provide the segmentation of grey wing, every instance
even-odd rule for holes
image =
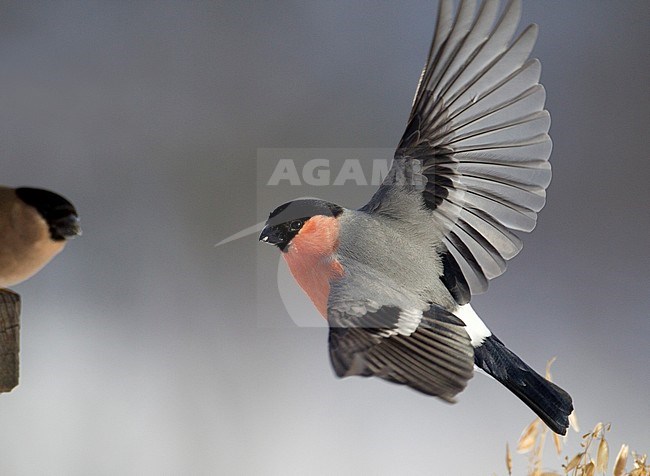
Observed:
[[[552,145],[549,135],[550,116],[544,109],[545,91],[539,83],[540,65],[538,60],[528,58],[536,39],[537,27],[530,24],[516,40],[511,42],[519,20],[521,7],[518,0],[509,2],[495,24],[499,2],[487,0],[477,10],[475,1],[462,1],[454,19],[452,13],[452,1],[441,0],[435,36],[418,87],[407,127],[396,152],[392,167],[385,181],[363,210],[388,215],[399,213],[399,198],[406,193],[419,193],[448,250],[442,261],[446,271],[442,279],[460,304],[469,302],[471,295],[485,291],[489,280],[504,273],[508,261],[522,249],[522,242],[512,231],[530,231],[535,227],[538,211],[545,205],[545,190],[551,179],[549,159]]]
[[[424,311],[403,309],[396,306],[382,305],[369,301],[340,301],[331,304],[328,311],[329,333],[329,351],[332,364],[337,376],[342,377],[353,375],[366,376],[376,376],[394,383],[406,385],[425,394],[435,396],[450,402],[454,402],[454,396],[464,389],[473,372],[474,356],[469,337],[462,322],[443,308],[434,306]]]

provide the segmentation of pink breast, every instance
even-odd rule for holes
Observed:
[[[327,320],[327,303],[329,295],[331,281],[342,277],[344,271],[335,254],[338,242],[338,221],[332,217],[317,216],[310,219],[303,227],[299,234],[295,236],[288,248],[288,252],[282,253],[293,276],[314,304],[322,316]]]

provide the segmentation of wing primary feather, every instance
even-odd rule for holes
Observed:
[[[422,90],[434,91],[449,65],[459,47],[459,43],[467,33],[461,30],[466,29],[468,23],[473,15],[475,8],[475,0],[463,0],[461,2],[452,27],[438,51],[437,51],[435,60],[427,65],[427,71],[424,76],[422,83]],[[423,106],[427,108],[429,102],[425,101]]]
[[[479,70],[472,79],[464,78],[462,74],[457,75],[447,89],[457,80],[461,84],[466,84],[463,88],[465,92],[477,83],[481,84],[479,80],[486,76],[492,84],[495,80],[488,74],[497,72],[503,75],[502,68],[498,67],[500,62],[513,48],[517,48],[519,40],[514,42],[512,46],[506,47],[514,32],[520,15],[520,7],[517,7],[516,2],[510,2],[501,19],[486,41],[482,43],[475,54],[465,66],[465,70],[473,63],[479,65],[488,63],[482,70],[478,65]],[[438,87],[437,83],[432,87],[428,87],[434,100],[428,102],[420,112],[424,119],[425,124],[429,123],[439,109],[439,102],[455,102],[455,97],[447,97],[447,94],[434,94]],[[471,102],[475,102],[475,98],[482,90],[476,87],[472,95]],[[487,58],[482,58],[482,52],[486,52]],[[445,104],[445,108],[449,108],[451,104]],[[468,71],[473,71],[478,68],[473,68]],[[484,78],[483,82],[488,82]]]
[[[515,231],[531,231],[535,226],[538,212],[545,204],[545,190],[551,180],[551,170],[548,160],[553,146],[549,136],[550,116],[543,106],[547,95],[539,82],[541,67],[538,60],[529,58],[537,38],[538,28],[533,23],[515,37],[521,14],[521,0],[510,0],[499,15],[499,1],[486,0],[477,5],[476,0],[462,0],[454,14],[451,1],[440,2],[436,29],[420,79],[406,129],[398,146],[392,168],[383,184],[362,210],[398,219],[403,215],[399,199],[404,184],[397,184],[394,178],[405,176],[413,179],[407,191],[419,193],[428,220],[439,231],[431,235],[441,239],[448,251],[447,265],[465,280],[460,280],[443,269],[441,279],[456,301],[467,303],[471,295],[485,291],[489,281],[506,270],[506,262],[521,250],[522,244]],[[406,199],[403,206],[414,207]]]
[[[431,44],[428,57],[420,77],[414,98],[412,107],[412,111],[416,111],[416,105],[421,99],[420,94],[423,90],[433,70],[430,66],[435,64],[443,47],[447,37],[453,25],[453,4],[452,0],[440,0],[439,7],[434,37]],[[413,117],[412,113],[409,119]]]
[[[472,70],[467,70],[466,75],[474,74],[469,79],[461,76],[456,80],[460,88],[445,96],[447,109],[460,111],[479,103],[486,97],[509,81],[523,69],[530,60],[527,59],[533,47],[538,31],[536,25],[530,25],[515,41],[512,45],[497,55],[490,58],[489,62]],[[489,46],[486,42],[485,47]]]
[[[519,70],[478,100],[469,102],[465,105],[457,108],[451,113],[449,118],[453,123],[454,127],[448,131],[452,132],[469,126],[498,114],[512,113],[512,117],[523,117],[533,111],[542,111],[545,100],[545,92],[542,86],[538,84],[535,76],[539,74],[539,61],[529,61]]]

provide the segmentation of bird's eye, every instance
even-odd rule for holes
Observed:
[[[295,220],[291,222],[289,226],[290,231],[295,231],[299,230],[302,226],[303,225],[303,221],[301,220]]]

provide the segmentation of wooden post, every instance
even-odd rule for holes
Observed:
[[[12,291],[5,289],[0,289],[0,393],[9,392],[18,385],[19,375],[19,356],[20,306],[20,296]]]

